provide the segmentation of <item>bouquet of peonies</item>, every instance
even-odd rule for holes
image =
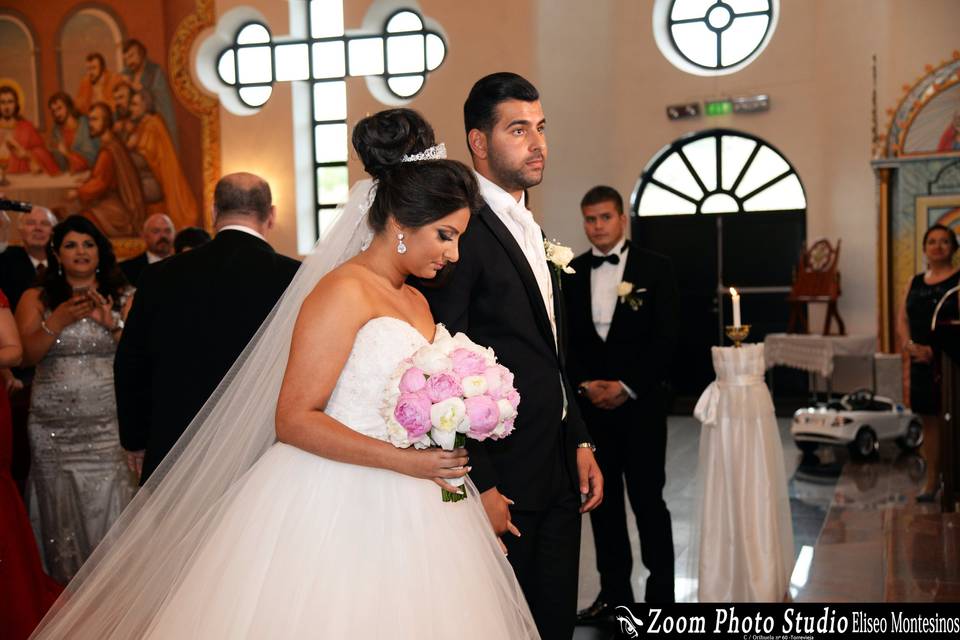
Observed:
[[[442,325],[438,325],[434,342],[423,347],[402,362],[388,384],[381,412],[386,422],[390,442],[401,448],[412,446],[419,448],[438,446],[448,450],[465,445],[466,436],[479,441],[504,438],[513,431],[520,396],[513,385],[513,374],[497,362],[493,350],[475,344],[461,332],[452,337]],[[466,498],[466,493],[453,493],[443,490],[443,501],[456,501]],[[447,481],[459,488],[465,482],[461,479]]]

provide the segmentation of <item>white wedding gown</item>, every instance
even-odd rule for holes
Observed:
[[[479,640],[539,638],[511,567],[502,554],[473,486],[469,499],[456,503],[442,503],[440,488],[433,482],[383,470],[337,462],[276,442],[217,505],[225,514],[185,567],[144,637],[175,639],[297,638],[348,639],[378,638]],[[396,318],[376,317],[361,328],[325,412],[360,433],[386,441],[386,428],[379,411],[385,386],[400,361],[428,342],[414,327]]]

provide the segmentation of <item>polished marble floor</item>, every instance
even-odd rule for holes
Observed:
[[[789,418],[779,418],[779,425],[790,495],[796,559],[788,597],[798,601],[860,602],[960,600],[960,514],[941,514],[937,505],[915,503],[922,484],[925,466],[920,456],[903,454],[893,443],[882,443],[878,457],[865,462],[851,461],[844,449],[820,448],[815,458],[803,458],[789,435]],[[696,585],[691,575],[688,553],[690,525],[693,516],[700,424],[691,417],[670,417],[667,454],[665,498],[672,515],[676,561],[676,593],[678,600],[695,600]],[[584,518],[580,570],[579,607],[589,606],[600,588],[589,519]],[[635,559],[632,577],[635,595],[641,599],[647,570]],[[609,633],[593,627],[578,627],[575,640],[610,638]],[[629,534],[635,550],[639,548],[636,528],[630,517]]]

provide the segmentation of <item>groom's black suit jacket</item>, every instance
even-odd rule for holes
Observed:
[[[553,281],[555,313],[561,348],[558,353],[546,308],[531,267],[513,236],[489,206],[485,205],[472,219],[459,244],[459,261],[436,282],[414,282],[427,298],[435,318],[453,333],[463,332],[476,343],[493,348],[499,361],[514,373],[516,387],[521,397],[514,432],[503,440],[479,442],[468,440],[472,480],[480,492],[495,486],[504,494],[515,501],[517,509],[534,510],[545,508],[556,495],[556,456],[562,455],[573,483],[577,483],[576,444],[591,441],[579,412],[573,391],[563,374],[568,401],[567,418],[562,420],[563,404],[561,373],[565,371],[564,348],[566,330],[560,282],[554,267],[549,266]]]
[[[625,302],[618,300],[606,340],[602,340],[595,330],[592,314],[591,281],[591,251],[582,254],[570,262],[576,273],[563,277],[571,344],[568,356],[570,381],[576,386],[587,380],[620,380],[638,395],[637,401],[628,400],[618,411],[599,410],[584,398],[580,397],[580,407],[588,424],[622,421],[624,411],[643,410],[645,404],[664,404],[670,366],[678,338],[677,321],[677,288],[671,263],[666,257],[631,245],[628,251],[622,279],[645,291],[634,293],[641,303],[635,311]]]
[[[291,281],[300,263],[275,252],[267,242],[239,230],[224,230],[204,246],[157,262],[144,270],[116,354],[114,369],[121,445],[129,451],[146,450],[141,483],[145,481],[176,442],[260,326]]]

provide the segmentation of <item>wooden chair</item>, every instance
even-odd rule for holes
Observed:
[[[794,279],[788,299],[790,306],[789,333],[809,333],[804,305],[812,303],[827,303],[827,310],[822,335],[832,335],[830,331],[834,317],[838,326],[838,335],[846,335],[844,323],[838,311],[837,302],[841,292],[840,275],[837,269],[841,242],[838,238],[835,249],[827,239],[820,239],[803,251],[794,273]]]

